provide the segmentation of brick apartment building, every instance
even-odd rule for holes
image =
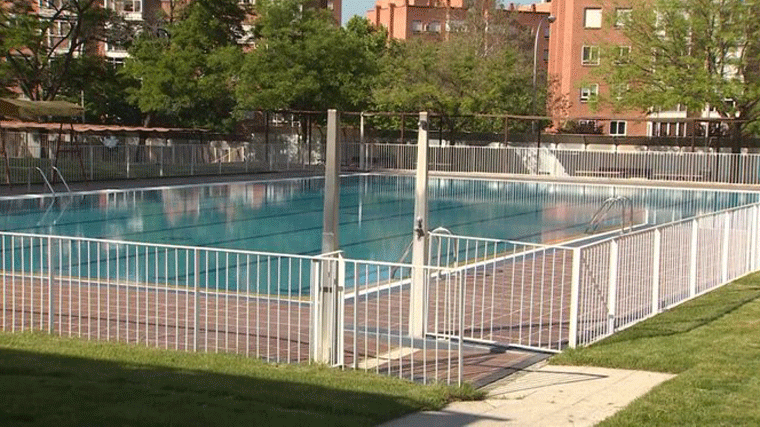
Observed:
[[[687,117],[687,112],[681,109],[674,111],[660,111],[648,114],[635,111],[616,111],[602,105],[593,110],[589,101],[596,95],[609,95],[610,89],[594,71],[600,66],[602,45],[611,43],[619,45],[622,54],[631,49],[618,24],[610,26],[610,22],[616,22],[631,10],[624,2],[609,0],[555,0],[516,7],[510,4],[506,10],[515,12],[518,23],[530,29],[532,35],[537,30],[541,32],[536,53],[538,70],[545,70],[554,84],[553,90],[567,101],[561,111],[548,111],[553,116],[576,120],[586,128],[601,128],[602,134],[616,136],[685,136],[692,133],[691,125],[677,120]],[[367,18],[376,25],[383,25],[388,29],[390,38],[404,40],[416,37],[445,38],[447,31],[454,31],[462,22],[466,13],[465,2],[461,0],[377,0],[375,8],[367,12]],[[710,112],[696,112],[700,116],[707,116]]]
[[[423,37],[437,39],[444,39],[449,32],[457,31],[463,26],[467,12],[464,0],[377,0],[375,8],[367,12],[367,19],[377,26],[384,26],[388,31],[390,38],[401,40],[406,40],[416,37]],[[517,24],[529,30],[532,38],[539,31],[537,54],[538,58],[537,68],[543,72],[547,69],[548,61],[549,27],[549,11],[545,4],[518,8],[512,5],[503,12],[511,13]]]
[[[125,20],[132,23],[149,22],[155,22],[162,16],[170,16],[185,0],[101,0],[102,7],[114,10],[123,16]],[[99,53],[114,62],[119,63],[128,55],[125,46],[104,43],[97,47]],[[314,7],[330,10],[337,25],[341,23],[342,5],[342,0],[312,0],[308,2]],[[67,31],[65,20],[59,20],[51,29],[48,35],[50,46],[66,35]],[[51,16],[56,11],[51,6],[55,0],[35,0],[35,8],[41,16]],[[256,0],[241,0],[241,3],[247,3],[254,4]],[[66,48],[65,43],[61,48]]]

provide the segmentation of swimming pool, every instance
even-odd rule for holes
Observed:
[[[21,198],[0,200],[0,229],[5,231],[262,251],[289,254],[314,255],[320,253],[323,203],[323,178],[303,178],[252,182],[82,193],[72,198]],[[634,224],[642,225],[660,224],[718,210],[758,202],[759,193],[634,187],[619,187],[512,181],[493,181],[472,179],[430,178],[430,228],[444,227],[454,234],[548,244],[583,237],[590,219],[606,198],[624,195],[632,200]],[[340,246],[349,258],[397,262],[411,238],[414,203],[414,177],[408,176],[368,175],[342,176],[340,203]]]

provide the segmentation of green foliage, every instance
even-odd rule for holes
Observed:
[[[229,129],[232,124],[231,112],[235,104],[232,94],[233,87],[243,52],[236,42],[243,34],[241,23],[245,13],[234,0],[198,0],[190,3],[180,11],[178,20],[156,33],[144,32],[135,42],[129,51],[131,57],[125,62],[124,75],[141,82],[140,86],[129,90],[130,100],[146,115],[148,123],[192,127],[199,126],[217,129]]]
[[[256,48],[246,54],[236,92],[239,110],[264,109],[324,110],[331,108],[346,110],[358,110],[368,105],[372,80],[378,71],[377,61],[385,46],[385,33],[372,28],[365,19],[354,18],[345,29],[335,26],[330,15],[324,11],[301,7],[303,2],[295,0],[278,1],[264,0],[256,3],[256,12],[260,17],[256,24]]]
[[[67,83],[72,64],[77,57],[93,55],[96,41],[110,40],[109,27],[116,24],[119,20],[110,10],[99,7],[98,0],[71,0],[60,2],[50,2],[47,14],[35,14],[30,2],[19,0],[5,4],[0,9],[0,53],[4,60],[0,72],[0,79],[5,87],[19,88],[30,100],[53,100]],[[54,37],[47,37],[52,33],[61,35]]]
[[[73,59],[68,78],[60,93],[60,97],[79,104],[83,95],[87,122],[94,123],[128,125],[139,125],[141,121],[141,112],[127,101],[127,90],[138,86],[138,82],[128,77],[118,73],[118,67],[99,56],[85,56]]]
[[[526,49],[525,34],[505,11],[489,15],[496,17],[488,21],[482,16],[489,16],[472,8],[466,25],[468,31],[451,33],[448,40],[433,42],[422,39],[415,39],[402,44],[395,44],[384,58],[383,70],[373,93],[376,108],[380,110],[403,111],[429,111],[443,115],[449,127],[453,127],[453,117],[481,113],[530,114],[534,93],[532,86],[532,48]],[[538,87],[536,105],[544,105],[545,88]]]
[[[760,22],[757,18],[760,4],[755,0],[656,0],[645,3],[635,3],[629,18],[623,22],[621,27],[609,31],[619,31],[630,40],[630,54],[620,56],[620,46],[606,44],[599,73],[612,88],[610,95],[600,101],[611,104],[618,109],[637,109],[643,111],[654,109],[672,109],[680,104],[687,107],[689,111],[696,113],[709,106],[719,113],[721,117],[745,120],[744,127],[758,120],[759,110],[756,105],[760,99]]]

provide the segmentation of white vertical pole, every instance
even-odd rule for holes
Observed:
[[[696,295],[697,269],[697,255],[698,233],[699,224],[698,223],[699,219],[693,219],[692,222],[692,230],[690,248],[690,262],[689,285],[689,296],[692,297]]]
[[[200,259],[198,253],[198,249],[193,249],[194,268],[194,314],[193,347],[193,351],[197,351],[197,347],[199,336],[200,312],[200,303],[199,299],[200,283]]]
[[[324,208],[323,221],[322,248],[322,253],[329,253],[337,251],[339,247],[338,239],[339,185],[339,152],[338,148],[339,144],[338,119],[338,112],[332,108],[328,113],[327,145],[326,149],[325,170]]]
[[[54,281],[54,266],[53,261],[52,238],[48,236],[47,241],[47,256],[48,278],[48,331],[51,335],[54,331],[54,295],[53,291]]]
[[[409,330],[412,337],[422,337],[425,333],[426,314],[425,310],[426,306],[425,301],[426,273],[425,268],[428,249],[428,237],[427,233],[428,219],[428,112],[420,112],[418,130],[417,153],[417,165],[415,189],[415,202],[412,252],[413,276],[410,298],[410,320]]]
[[[364,114],[363,111],[360,115],[360,125],[359,160],[359,167],[361,171],[366,170],[366,158],[365,135],[365,125]]]
[[[618,240],[613,239],[610,246],[609,269],[608,294],[608,333],[612,335],[615,331],[616,310],[617,296],[618,257]]]
[[[750,248],[750,271],[754,271],[758,269],[758,235],[759,231],[758,216],[758,206],[757,204],[752,207],[751,221]]]
[[[333,364],[337,363],[337,352],[340,346],[339,337],[343,335],[343,320],[338,314],[339,307],[337,303],[338,293],[341,286],[339,269],[343,267],[343,263],[339,263],[333,258],[334,254],[339,248],[338,224],[339,218],[339,170],[340,160],[338,123],[339,119],[338,112],[333,109],[328,110],[327,131],[327,143],[325,161],[325,180],[322,241],[322,254],[329,254],[321,261],[322,267],[321,275],[316,278],[320,281],[317,286],[319,304],[313,305],[314,317],[319,319],[317,325],[319,337],[315,344],[315,362]]]
[[[652,314],[657,314],[660,309],[659,305],[660,293],[660,266],[661,244],[661,229],[655,228],[654,232],[653,253],[652,264],[653,262],[652,285]]]
[[[729,255],[730,234],[730,230],[731,222],[730,212],[726,212],[724,215],[724,224],[722,248],[721,267],[721,283],[726,283],[729,279],[728,267]]]
[[[579,290],[580,286],[581,248],[574,248],[572,251],[572,266],[570,308],[569,331],[569,344],[570,348],[575,348],[578,344],[578,338],[579,308],[580,304],[579,297],[580,295]]]

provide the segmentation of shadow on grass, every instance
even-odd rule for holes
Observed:
[[[622,331],[602,341],[597,345],[602,345],[630,341],[645,338],[665,337],[688,333],[731,314],[752,302],[760,299],[760,276],[753,275],[713,291],[707,294],[678,306],[678,310],[667,311],[638,325],[633,328]]]
[[[372,425],[420,409],[430,409],[431,405],[422,392],[403,393],[379,388],[374,392],[350,390],[335,379],[336,388],[331,386],[328,372],[326,386],[259,377],[228,375],[204,371],[125,363],[7,349],[0,350],[0,426],[27,425],[51,426],[126,425],[224,425],[355,426]]]

